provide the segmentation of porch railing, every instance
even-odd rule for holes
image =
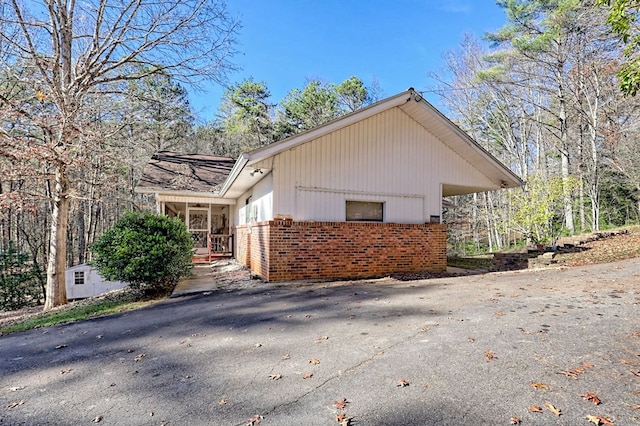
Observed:
[[[209,255],[223,254],[231,254],[233,250],[233,236],[228,234],[209,234],[208,243]]]

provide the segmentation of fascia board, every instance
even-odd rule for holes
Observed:
[[[225,181],[219,193],[219,197],[223,197],[226,193],[233,184],[249,160],[249,156],[246,152],[240,155],[226,180]]]

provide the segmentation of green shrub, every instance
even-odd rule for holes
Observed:
[[[2,244],[3,249],[0,252],[0,311],[7,311],[14,310],[29,306],[33,306],[40,304],[43,295],[42,290],[42,285],[43,275],[39,265],[31,261],[28,254],[19,252],[14,243],[10,241]]]
[[[91,264],[97,268],[101,276],[106,279],[127,282],[131,288],[150,294],[168,293],[172,291],[181,276],[189,274],[193,248],[193,241],[184,224],[179,219],[151,213],[132,212],[124,216],[98,240],[91,247],[93,258]]]

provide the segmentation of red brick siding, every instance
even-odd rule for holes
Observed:
[[[238,226],[236,229],[236,252],[235,256],[238,261],[249,268],[255,273],[266,279],[268,278],[269,264],[269,238],[270,222],[261,222],[256,224]]]
[[[340,222],[295,222],[283,220],[275,220],[252,225],[250,235],[246,226],[238,227],[236,235],[238,260],[268,281],[280,281],[305,279],[369,278],[404,272],[441,271],[446,270],[446,225],[432,223],[416,225],[408,224]]]

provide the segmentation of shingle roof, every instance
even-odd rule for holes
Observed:
[[[137,189],[147,192],[151,190],[209,192],[218,191],[236,162],[233,158],[196,154],[184,154],[166,151],[160,151],[152,156],[150,161],[144,168],[142,176],[137,185]]]

